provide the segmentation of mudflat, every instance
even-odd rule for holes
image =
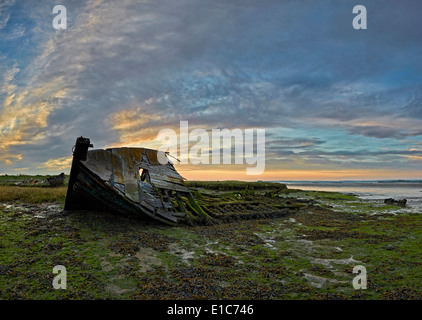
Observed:
[[[243,299],[266,300],[317,299],[359,299],[374,300],[407,299],[422,299],[422,267],[420,243],[422,243],[422,215],[395,206],[364,201],[352,195],[339,193],[293,190],[269,184],[259,186],[244,182],[189,182],[198,202],[208,211],[213,220],[173,227],[141,221],[133,217],[123,217],[103,212],[63,212],[66,187],[50,188],[9,185],[0,187],[0,299],[176,299]],[[67,273],[67,288],[56,290],[52,285],[54,277],[53,268],[58,265],[65,266]],[[354,266],[362,266],[366,269],[367,289],[354,289],[353,280],[359,274],[353,273]]]

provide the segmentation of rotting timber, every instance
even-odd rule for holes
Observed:
[[[175,169],[173,165],[167,157],[167,153],[160,151],[144,148],[116,148],[87,150],[93,147],[89,138],[78,137],[73,150],[73,158],[66,197],[64,210],[68,211],[75,210],[98,210],[111,212],[126,216],[133,215],[142,219],[156,221],[171,225],[176,225],[182,221],[203,220],[208,220],[212,219],[201,207],[196,201],[188,187],[184,183],[184,179]]]

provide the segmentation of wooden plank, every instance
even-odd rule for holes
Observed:
[[[142,154],[143,148],[114,148],[110,149],[112,154],[112,159],[114,178],[114,182],[125,184],[125,195],[133,201],[138,202],[140,201],[138,188],[139,176],[139,169],[138,165],[141,161]]]

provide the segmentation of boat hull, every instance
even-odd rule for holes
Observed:
[[[92,146],[88,138],[79,137],[76,142],[73,154],[73,158],[66,197],[64,211],[81,210],[103,211],[110,212],[125,216],[135,216],[143,220],[156,221],[171,225],[177,225],[178,219],[170,214],[157,209],[146,204],[135,202],[119,192],[86,166],[83,162],[87,159],[88,148]]]
[[[178,224],[176,219],[171,220],[158,216],[156,213],[140,204],[134,202],[119,193],[88,169],[83,164],[79,163],[75,176],[73,181],[69,181],[70,192],[67,196],[65,210],[88,210],[109,212],[123,216],[134,216],[140,219],[148,221],[157,221],[172,225]]]
[[[190,190],[183,183],[184,178],[178,174],[173,165],[166,157],[166,153],[161,151],[143,148],[116,148],[87,150],[93,147],[88,138],[78,137],[73,152],[73,158],[64,208],[67,211],[78,210],[106,211],[125,216],[135,216],[141,219],[160,222],[171,225],[175,225],[182,221],[211,219],[195,200]]]

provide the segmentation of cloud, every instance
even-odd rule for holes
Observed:
[[[364,120],[360,119],[356,121],[351,121],[343,126],[352,134],[356,134],[368,137],[372,137],[380,139],[396,139],[400,140],[409,137],[422,136],[422,123],[419,119],[415,119],[390,115],[391,116],[380,115],[377,119],[369,120]]]
[[[418,161],[422,161],[422,155],[413,155],[409,156],[404,156],[409,159]]]
[[[72,161],[72,157],[60,157],[62,158],[50,159],[46,161],[47,162],[41,163],[38,167],[38,168],[45,169],[47,169],[51,171],[55,171],[66,170],[70,171],[70,169]]]
[[[13,3],[0,13],[0,49],[0,69],[3,75],[0,85],[0,124],[3,160],[13,166],[19,154],[21,167],[68,157],[75,138],[81,135],[88,136],[97,147],[132,145],[153,145],[153,141],[161,128],[177,128],[180,120],[188,120],[191,128],[266,128],[267,132],[280,129],[290,130],[288,135],[278,134],[268,139],[270,161],[291,157],[308,165],[311,160],[320,165],[336,162],[345,165],[355,151],[357,142],[362,144],[362,150],[372,150],[369,145],[390,148],[399,140],[404,149],[421,140],[420,85],[422,71],[421,22],[411,5],[419,7],[415,2],[372,1],[366,4],[370,13],[369,29],[362,33],[351,28],[353,1],[343,1],[335,6],[329,1],[262,1],[246,0],[241,2],[180,0],[144,1],[123,0],[118,2],[95,0],[89,1],[74,1],[68,4],[68,30],[54,30],[51,24],[54,1]],[[371,157],[385,160],[386,155],[372,153]],[[339,154],[347,147],[350,154]]]
[[[10,17],[10,12],[7,12],[1,11],[0,18],[0,30],[3,29],[7,26],[7,22],[9,21]],[[1,6],[0,8],[1,10]]]
[[[355,126],[348,130],[352,134],[357,134],[369,137],[373,137],[381,139],[390,138],[394,138],[399,139],[403,138],[407,136],[406,134],[400,132],[396,129],[383,126]]]
[[[422,88],[420,88],[418,93],[403,107],[402,112],[402,113],[404,117],[417,118],[422,120]]]
[[[3,36],[2,40],[14,40],[21,37],[25,34],[26,29],[24,25],[16,25],[11,31],[6,34],[8,35]]]
[[[292,139],[284,138],[276,138],[274,139],[267,139],[267,140],[270,144],[271,151],[272,150],[295,149],[305,149],[324,144],[325,142],[318,139],[312,138],[296,138]]]
[[[4,32],[4,30],[1,30],[6,28],[11,16],[10,9],[13,5],[15,1],[2,1],[4,2],[0,3],[0,34],[1,36]]]
[[[66,94],[66,90],[62,89],[60,83],[60,79],[54,79],[50,82],[45,83],[40,87],[34,88],[15,93],[9,92],[3,103],[3,107],[0,111],[0,127],[1,131],[0,142],[0,152],[7,153],[11,147],[19,145],[25,145],[34,143],[43,137],[43,130],[48,124],[47,120],[52,110],[58,106],[54,103],[59,99],[63,98]]]

